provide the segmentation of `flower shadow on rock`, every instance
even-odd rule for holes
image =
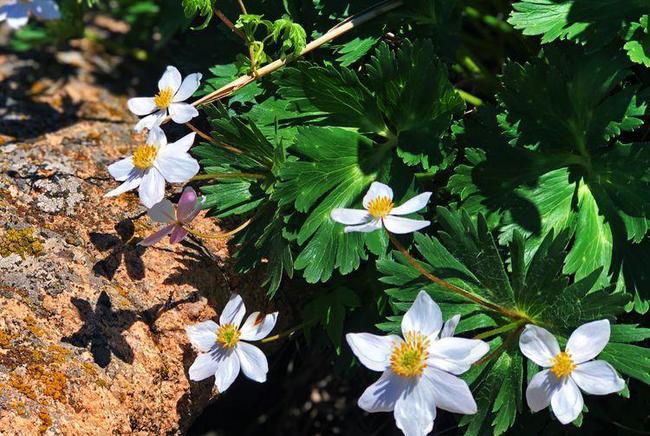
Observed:
[[[135,227],[132,220],[126,218],[115,225],[116,234],[91,232],[89,236],[92,243],[100,252],[110,252],[105,258],[95,263],[92,269],[96,275],[105,277],[110,280],[113,279],[121,263],[124,262],[128,276],[133,280],[142,280],[145,276],[145,267],[141,257],[147,248],[137,245],[141,238],[134,238]]]
[[[113,355],[124,362],[131,364],[135,358],[131,347],[121,333],[129,329],[138,319],[138,313],[128,310],[113,310],[112,303],[107,293],[102,291],[93,310],[89,302],[80,298],[72,297],[71,302],[76,308],[83,323],[78,331],[67,337],[63,337],[61,341],[75,346],[84,348],[89,346],[95,363],[103,368],[109,365]]]

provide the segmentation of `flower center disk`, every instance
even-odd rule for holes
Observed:
[[[235,325],[231,324],[226,324],[219,327],[217,331],[217,337],[216,341],[223,347],[227,349],[231,349],[235,347],[239,341],[241,334],[239,330]]]
[[[160,109],[164,109],[168,108],[172,101],[173,93],[171,88],[167,87],[162,90],[157,94],[155,95],[154,100],[154,104]]]
[[[381,196],[374,199],[369,202],[367,209],[370,214],[371,215],[376,218],[383,218],[388,215],[393,208],[393,202],[389,198],[385,196]]]
[[[141,170],[145,170],[151,168],[154,163],[158,153],[158,147],[154,145],[146,144],[140,144],[136,149],[133,154],[133,165],[137,168]]]
[[[567,352],[560,352],[553,360],[553,364],[550,370],[557,378],[567,377],[572,373],[576,366],[571,357]]]
[[[391,368],[394,373],[403,377],[416,377],[421,376],[426,365],[426,361],[429,355],[427,350],[429,345],[428,339],[419,333],[413,332],[408,332],[405,336],[405,341],[394,347],[391,357]]]

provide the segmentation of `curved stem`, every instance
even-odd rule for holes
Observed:
[[[238,154],[242,154],[242,151],[236,148],[229,145],[217,142],[216,140],[209,135],[203,132],[199,129],[189,122],[186,122],[185,125],[202,138],[217,146],[222,147],[234,153]]]
[[[188,227],[183,228],[193,235],[206,239],[225,239],[238,233],[246,228],[252,221],[252,219],[249,219],[236,228],[228,232],[224,233],[220,233],[215,235],[205,234],[194,230]]]
[[[224,13],[219,9],[214,9],[214,12],[217,17],[234,33],[245,41],[247,39],[246,38],[243,32],[235,27],[231,20],[226,17]]]
[[[425,269],[417,260],[412,257],[408,251],[396,238],[392,233],[388,232],[390,240],[397,249],[405,256],[407,260],[418,272],[431,281],[453,292],[486,308],[512,319],[524,319],[524,317],[520,314],[492,303],[488,302],[468,291],[450,283],[434,275]]]
[[[514,339],[523,329],[523,325],[522,325],[511,333],[503,342],[503,343],[492,352],[482,358],[474,363],[473,366],[478,366],[483,364],[491,360],[500,356],[510,344]]]
[[[310,321],[304,322],[295,327],[280,333],[273,336],[270,336],[259,341],[261,343],[267,343],[276,341],[286,337],[289,337],[299,330],[315,322],[314,319]]]
[[[243,0],[238,0],[239,5],[241,10],[243,14],[248,14],[247,10],[243,2]]]
[[[215,91],[199,99],[192,103],[193,106],[197,106],[215,101],[230,95],[236,91],[256,80],[277,70],[298,57],[303,56],[310,52],[368,21],[376,17],[399,7],[403,5],[404,0],[394,0],[390,1],[384,1],[359,14],[344,20],[341,24],[336,26],[320,37],[306,45],[299,56],[279,59],[260,68],[256,71],[257,75],[244,75]],[[167,117],[164,122],[168,121]]]

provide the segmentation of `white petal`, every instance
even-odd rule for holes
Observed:
[[[330,215],[333,220],[339,223],[347,225],[356,225],[368,222],[372,220],[371,216],[367,211],[363,210],[352,209],[344,208],[337,208],[332,210]]]
[[[383,223],[387,230],[392,233],[397,234],[405,234],[414,232],[426,227],[430,225],[430,221],[422,220],[417,220],[406,218],[389,215],[383,218]]]
[[[14,29],[18,29],[22,27],[27,24],[29,19],[28,15],[20,16],[16,17],[14,16],[6,15],[6,20],[10,28]]]
[[[240,369],[240,363],[238,355],[233,351],[220,351],[217,353],[213,352],[212,354],[217,356],[218,360],[218,367],[215,376],[215,385],[218,391],[222,393],[226,391],[234,381],[239,373]]]
[[[422,376],[429,380],[430,384],[431,394],[433,395],[436,407],[453,413],[470,414],[475,414],[477,411],[477,405],[466,382],[456,376],[434,368],[426,368]]]
[[[243,301],[241,297],[237,294],[232,294],[228,302],[225,306],[220,316],[219,321],[220,325],[233,324],[238,327],[240,326],[245,314],[245,306]]]
[[[168,149],[160,151],[156,160],[155,166],[166,180],[171,183],[183,183],[188,181],[198,173],[200,169],[198,162],[187,153],[175,153]]]
[[[57,19],[61,18],[59,7],[53,0],[34,0],[32,9],[35,15],[39,18],[46,20],[50,20]]]
[[[588,323],[581,326],[574,331],[569,338],[566,347],[566,352],[570,354],[575,363],[581,363],[595,358],[602,351],[609,341],[610,335],[610,325],[609,321],[605,319]]]
[[[148,115],[157,110],[153,97],[135,97],[137,98],[132,98],[127,101],[127,107],[133,114],[141,116]]]
[[[167,145],[167,139],[165,134],[163,130],[157,125],[153,125],[150,130],[147,137],[147,143],[158,146],[162,151]]]
[[[179,90],[181,83],[182,78],[180,73],[176,67],[172,66],[167,66],[166,69],[158,83],[158,89],[162,91],[167,88],[169,88],[172,90],[172,94],[174,94]]]
[[[128,179],[134,169],[132,157],[128,157],[120,160],[108,166],[108,170],[111,176],[118,181],[123,181]]]
[[[431,387],[426,378],[421,378],[417,382],[411,383],[398,399],[395,405],[394,414],[397,427],[401,429],[406,436],[424,436],[431,432],[436,414],[435,398],[431,395]]]
[[[561,384],[560,380],[556,377],[548,369],[539,372],[533,376],[526,390],[526,395],[527,403],[532,412],[537,412],[549,406],[552,396],[559,388]]]
[[[621,391],[625,386],[624,380],[619,376],[614,368],[607,362],[599,360],[579,364],[571,374],[571,377],[580,388],[586,393],[596,395],[605,395]]]
[[[456,314],[445,322],[441,331],[440,336],[441,338],[446,337],[453,337],[456,328],[460,320],[461,316],[460,314]]]
[[[390,365],[390,358],[393,348],[398,344],[402,342],[401,338],[395,335],[380,336],[368,333],[350,333],[346,335],[346,339],[353,352],[363,365],[372,370],[377,371],[385,371]]]
[[[170,223],[175,222],[175,210],[173,204],[168,199],[164,199],[156,204],[146,212],[151,220],[161,223]]]
[[[552,396],[551,401],[552,410],[559,421],[563,424],[568,424],[574,421],[582,411],[584,403],[582,395],[578,387],[571,378],[564,378],[558,390],[556,390]]]
[[[134,129],[136,132],[140,132],[144,129],[151,129],[156,126],[159,126],[167,115],[167,110],[160,110],[139,120],[137,124],[135,125]]]
[[[344,229],[344,233],[357,232],[361,232],[366,233],[374,231],[382,228],[382,224],[381,220],[375,220],[366,224],[350,226],[346,226]]]
[[[180,102],[185,100],[191,97],[196,91],[199,87],[202,76],[200,73],[194,73],[188,75],[182,82],[179,89],[176,93],[173,98],[173,102]]]
[[[143,174],[140,172],[133,172],[132,175],[117,188],[106,193],[103,197],[112,197],[116,196],[139,187],[142,182],[143,178]]]
[[[142,204],[148,208],[152,207],[164,198],[165,188],[165,180],[158,170],[155,168],[151,168],[145,172],[142,182],[139,187],[139,197]]]
[[[365,390],[358,401],[358,406],[362,409],[370,413],[379,412],[388,412],[394,410],[395,405],[405,386],[404,379],[393,374],[392,371],[385,371],[379,379]]]
[[[203,352],[208,352],[215,346],[218,326],[214,321],[209,320],[197,324],[186,327],[186,332],[192,345]]]
[[[173,151],[177,153],[185,153],[189,151],[193,144],[195,140],[196,133],[191,132],[175,142],[169,144],[168,149]]]
[[[429,353],[428,364],[445,371],[455,374],[461,374],[469,370],[472,364],[484,356],[489,350],[489,345],[483,341],[479,340],[454,337],[445,337],[433,342],[429,348]]]
[[[431,192],[426,192],[416,196],[405,202],[405,203],[398,207],[393,208],[390,213],[392,215],[405,215],[413,213],[425,208],[432,194]]]
[[[393,193],[392,189],[388,186],[379,182],[373,182],[370,187],[363,199],[363,205],[367,210],[369,202],[374,199],[380,197],[388,197],[391,201],[393,198]]]
[[[199,115],[198,110],[190,104],[184,103],[172,103],[169,107],[169,114],[173,121],[179,124],[182,124],[188,122],[193,118]]]
[[[519,343],[520,349],[523,354],[538,365],[545,367],[550,367],[554,358],[561,352],[556,338],[548,331],[540,327],[528,324],[520,336]]]
[[[401,323],[402,334],[405,335],[409,332],[417,332],[425,336],[437,335],[442,327],[442,314],[439,307],[425,291],[420,291],[417,296],[413,304],[405,314]]]
[[[242,340],[251,341],[256,341],[265,338],[272,330],[277,322],[278,312],[267,314],[259,321],[258,318],[261,312],[254,312],[248,316],[248,317],[240,330]]]
[[[215,375],[219,366],[218,360],[213,357],[211,353],[200,353],[190,367],[188,372],[190,380],[195,381],[200,381]]]
[[[242,371],[246,377],[257,382],[261,383],[265,382],[268,370],[268,362],[263,352],[256,346],[243,342],[239,342],[235,350],[239,358]]]

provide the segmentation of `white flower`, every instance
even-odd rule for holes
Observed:
[[[128,191],[138,188],[141,203],[149,209],[164,198],[165,182],[174,183],[185,183],[199,172],[199,163],[187,153],[195,140],[195,133],[191,133],[173,143],[167,144],[167,139],[162,129],[155,127],[150,132],[146,143],[138,145],[132,156],[121,160],[109,166],[108,171],[116,180],[123,182],[119,187],[107,193],[105,197],[116,196]]]
[[[380,229],[384,226],[390,233],[403,234],[417,231],[429,225],[429,221],[404,218],[398,215],[406,215],[411,214],[425,207],[432,193],[426,192],[416,196],[398,207],[394,207],[393,201],[393,190],[388,186],[378,182],[373,182],[363,200],[363,206],[366,210],[339,208],[332,210],[331,217],[334,221],[346,225],[344,232],[370,232]]]
[[[625,383],[610,364],[601,360],[592,360],[604,349],[610,338],[610,324],[606,319],[583,324],[572,333],[566,345],[565,351],[561,351],[555,337],[545,329],[532,325],[527,325],[520,337],[519,345],[523,354],[538,365],[546,369],[536,374],[529,383],[526,393],[527,403],[534,413],[551,405],[554,414],[562,424],[567,424],[575,420],[581,412],[584,404],[581,390],[589,394],[604,395],[620,391],[624,388]]]
[[[380,379],[365,390],[358,402],[359,407],[369,412],[386,412],[393,411],[397,426],[408,436],[426,435],[432,430],[437,408],[456,413],[473,414],[477,412],[477,406],[466,382],[455,376],[465,372],[478,360],[489,351],[489,347],[484,341],[452,337],[456,325],[460,317],[456,315],[443,326],[441,310],[425,291],[420,291],[414,303],[404,316],[401,326],[404,339],[396,335],[379,336],[367,333],[346,334],[346,339],[352,350],[364,366],[372,370],[382,372]]]
[[[130,111],[135,115],[144,116],[136,125],[134,129],[140,131],[145,128],[151,129],[152,127],[160,125],[168,114],[175,123],[184,124],[199,115],[197,109],[191,105],[183,102],[192,96],[199,86],[202,75],[198,73],[189,74],[183,81],[179,70],[172,66],[168,66],[158,83],[159,92],[153,97],[139,97],[129,99],[127,104]]]
[[[266,357],[260,349],[244,341],[256,341],[264,338],[269,334],[276,324],[278,313],[268,314],[262,317],[259,312],[253,312],[241,326],[245,313],[245,307],[243,301],[239,295],[233,294],[223,310],[218,324],[212,321],[206,321],[186,328],[191,343],[201,352],[189,369],[190,379],[198,382],[214,375],[216,387],[221,394],[227,390],[236,378],[241,369],[246,377],[261,383],[266,381],[266,375],[268,371],[268,363]]]
[[[30,13],[41,19],[48,20],[58,19],[61,17],[59,7],[53,0],[10,0],[0,7],[0,22],[6,19],[9,26],[15,30],[27,24]]]

